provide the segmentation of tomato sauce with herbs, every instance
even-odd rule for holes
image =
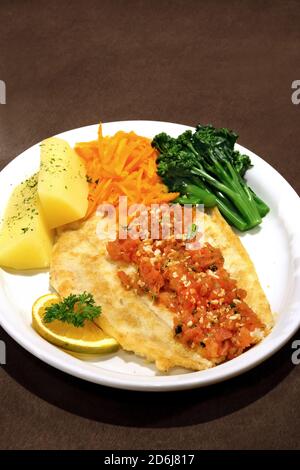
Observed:
[[[224,261],[221,251],[207,243],[197,250],[187,250],[184,241],[172,238],[165,240],[134,240],[129,238],[125,240],[117,240],[108,243],[107,248],[109,256],[113,260],[135,265],[137,269],[135,274],[128,275],[124,270],[118,271],[118,275],[125,288],[134,290],[140,295],[147,293],[155,303],[165,306],[174,313],[174,334],[177,339],[189,348],[201,347],[203,356],[209,359],[220,360],[227,360],[235,357],[257,342],[255,329],[264,329],[264,326],[252,309],[245,302],[247,292],[237,287],[237,281],[232,279],[224,267]]]

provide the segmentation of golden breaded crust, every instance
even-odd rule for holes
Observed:
[[[159,370],[166,371],[174,366],[178,366],[194,370],[202,370],[213,366],[217,362],[206,360],[201,354],[201,348],[191,349],[183,345],[174,338],[173,327],[173,314],[166,308],[154,305],[147,296],[138,296],[132,291],[125,290],[117,275],[121,265],[108,259],[105,240],[100,240],[96,234],[96,227],[107,222],[102,218],[95,216],[82,224],[76,229],[68,228],[60,233],[54,247],[50,273],[51,284],[63,298],[71,293],[79,293],[86,291],[92,293],[96,302],[102,306],[102,313],[97,322],[102,329],[117,340],[125,350],[132,351],[136,354],[144,357],[149,361],[154,361]],[[225,258],[225,266],[234,278],[238,279],[238,283],[241,288],[246,288],[248,292],[247,302],[257,313],[260,319],[269,327],[272,323],[272,316],[269,305],[260,285],[253,265],[246,251],[238,238],[223,219],[217,210],[213,210],[210,215],[205,215],[205,228],[208,242],[220,247]]]

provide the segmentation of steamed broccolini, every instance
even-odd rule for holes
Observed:
[[[177,138],[173,138],[164,133],[160,133],[154,137],[152,144],[160,153],[158,159],[158,173],[162,178],[170,191],[181,192],[177,202],[194,204],[202,203],[207,207],[217,206],[229,223],[242,231],[255,227],[261,223],[261,219],[269,210],[268,206],[261,200],[247,184],[244,178],[245,173],[252,165],[249,157],[233,149],[238,136],[233,132],[224,128],[217,129],[210,125],[204,126],[198,125],[194,132],[187,130]]]

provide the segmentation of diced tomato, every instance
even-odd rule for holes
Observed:
[[[224,261],[220,250],[216,248],[213,248],[211,245],[207,244],[198,250],[191,250],[189,253],[195,265],[199,270],[210,269],[215,270],[222,266]]]
[[[123,271],[118,271],[117,274],[122,283],[127,289],[131,287],[131,285],[132,285],[130,276],[129,276]]]
[[[237,337],[239,345],[242,349],[244,349],[248,347],[252,344],[253,340],[248,329],[246,327],[242,327],[239,331]]]
[[[172,305],[174,305],[174,308],[177,303],[175,295],[167,291],[165,291],[160,293],[158,298],[159,302],[167,307],[171,308],[173,311]]]
[[[213,359],[218,358],[219,354],[219,345],[217,341],[212,337],[208,337],[208,338],[205,342],[205,348],[203,348],[203,353],[207,359]]]
[[[151,293],[158,294],[160,290],[164,285],[164,279],[160,272],[161,271],[156,270],[152,264],[148,261],[143,261],[139,266],[139,272],[141,279],[145,282]]]
[[[132,261],[140,242],[139,240],[134,240],[129,238],[125,240],[119,240],[108,242],[107,246],[107,250],[109,255],[112,259],[116,261],[118,260],[128,262]]]
[[[181,341],[185,346],[196,348],[201,347],[202,354],[209,359],[230,359],[240,354],[255,342],[251,335],[255,328],[265,328],[255,313],[245,302],[247,291],[237,287],[237,281],[232,279],[224,267],[224,261],[221,251],[207,243],[198,249],[187,251],[183,241],[172,239],[153,241],[133,240],[129,238],[125,240],[117,240],[107,244],[107,250],[110,257],[114,260],[132,264],[136,266],[136,273],[130,276],[121,270],[118,275],[123,285],[128,289],[135,288],[138,295],[148,293],[161,304],[169,308],[174,314],[174,334],[177,340]]]
[[[220,343],[232,337],[233,336],[232,332],[228,329],[222,328],[223,327],[218,327],[214,329],[214,337],[216,341]]]
[[[229,351],[230,347],[231,344],[229,340],[225,340],[219,347],[219,356],[224,357],[228,356]]]

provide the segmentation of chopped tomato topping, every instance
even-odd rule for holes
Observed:
[[[128,289],[135,289],[138,294],[147,294],[156,302],[170,309],[174,314],[174,334],[177,340],[190,348],[200,347],[204,356],[209,359],[222,360],[230,359],[240,354],[246,349],[257,342],[255,335],[255,329],[264,329],[264,326],[255,313],[245,302],[247,292],[237,286],[236,280],[232,279],[224,267],[224,259],[220,250],[207,243],[197,250],[187,250],[184,241],[172,238],[165,240],[116,240],[107,244],[108,253],[111,259],[134,265],[136,269],[135,274],[127,274],[123,271],[119,271],[118,275],[123,285]]]
[[[126,262],[130,262],[133,261],[134,255],[139,245],[139,240],[135,240],[130,238],[128,239],[122,240],[122,243],[109,242],[107,245],[107,249],[111,259],[115,260],[122,260]]]

